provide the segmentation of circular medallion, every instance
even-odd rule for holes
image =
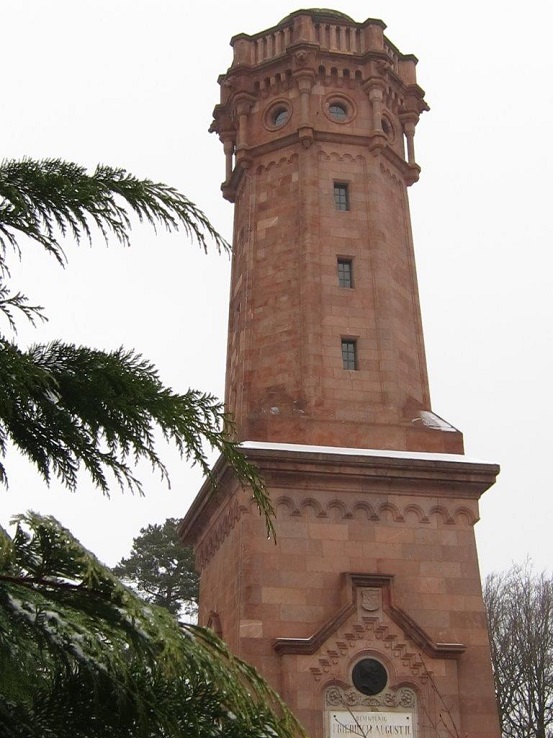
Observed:
[[[356,689],[363,694],[371,696],[378,694],[384,690],[388,681],[388,675],[384,666],[378,660],[371,658],[365,658],[358,662],[354,667],[352,673],[352,680]]]

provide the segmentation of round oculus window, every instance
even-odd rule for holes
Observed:
[[[271,114],[271,121],[274,126],[279,127],[284,125],[288,120],[290,116],[290,112],[287,108],[283,107],[277,107],[275,111]]]
[[[388,676],[385,668],[378,660],[371,658],[365,658],[357,663],[354,667],[352,673],[352,680],[356,689],[363,694],[370,696],[378,694],[384,690],[388,681]]]
[[[330,116],[333,120],[341,122],[347,119],[348,115],[348,109],[346,105],[342,103],[334,102],[329,105],[328,112]]]

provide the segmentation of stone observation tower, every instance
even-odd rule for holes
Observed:
[[[225,398],[248,457],[260,466],[276,511],[277,544],[267,539],[262,520],[222,459],[215,464],[216,492],[206,482],[181,525],[182,541],[194,545],[201,574],[200,623],[212,625],[238,655],[256,666],[290,706],[313,738],[361,735],[460,736],[498,738],[499,732],[474,534],[480,496],[494,481],[499,467],[465,458],[461,433],[431,411],[407,193],[421,171],[415,160],[414,131],[422,112],[429,109],[416,79],[416,57],[403,54],[385,37],[383,21],[370,19],[361,23],[330,9],[297,10],[267,31],[232,38],[233,64],[220,78],[221,102],[215,108],[212,128],[223,142],[227,163],[222,195],[236,205]]]

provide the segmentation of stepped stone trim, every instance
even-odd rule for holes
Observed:
[[[399,628],[402,634],[427,656],[434,659],[457,659],[466,651],[465,646],[460,643],[446,643],[434,642],[426,632],[404,611],[393,603],[393,575],[346,573],[346,578],[351,597],[347,603],[317,631],[310,638],[277,638],[273,643],[273,647],[278,654],[297,654],[312,655],[333,637],[339,638],[329,653],[329,658],[339,658],[335,654],[346,655],[353,644],[371,635],[392,651],[395,658],[401,658],[405,665],[409,665],[413,673],[418,674],[423,665],[417,653],[409,651],[409,643],[397,643],[398,635],[391,633],[378,615],[364,616],[352,623],[347,632],[338,633],[351,617],[358,612],[358,588],[380,588],[382,592],[382,609]],[[324,672],[326,658],[319,659]]]

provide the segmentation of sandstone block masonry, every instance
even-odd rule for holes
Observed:
[[[221,101],[215,108],[212,128],[223,141],[225,156],[224,196],[235,204],[227,366],[226,400],[247,456],[260,466],[276,511],[277,543],[266,539],[264,525],[222,458],[215,464],[216,491],[206,482],[181,525],[182,542],[194,545],[201,575],[200,622],[214,628],[240,656],[253,663],[285,699],[314,738],[349,735],[352,715],[362,724],[394,733],[427,738],[445,733],[482,738],[500,738],[474,534],[480,495],[494,482],[498,466],[465,458],[461,433],[433,411],[430,401],[407,192],[421,172],[415,160],[414,132],[420,116],[428,107],[416,79],[416,58],[402,53],[386,38],[382,21],[371,19],[359,24],[336,10],[299,10],[264,32],[233,37],[233,65],[220,77]]]

